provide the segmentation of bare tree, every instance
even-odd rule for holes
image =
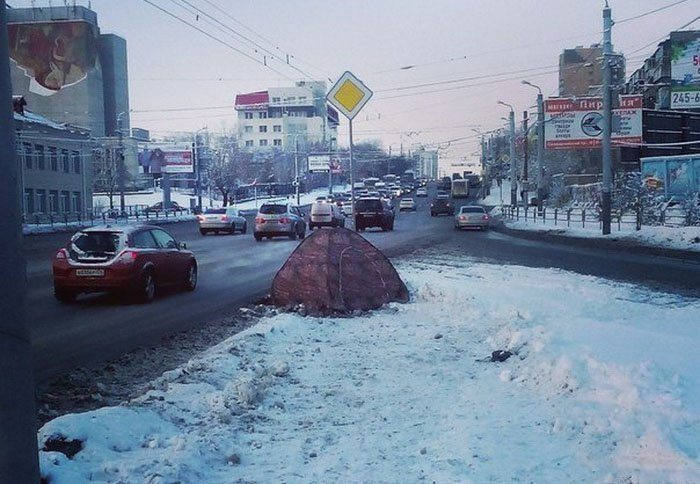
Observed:
[[[115,157],[116,154],[110,148],[98,148],[93,151],[94,163],[94,190],[98,192],[103,192],[107,194],[109,198],[109,202],[110,210],[114,208],[114,202],[113,198],[117,191],[118,187],[118,172]]]

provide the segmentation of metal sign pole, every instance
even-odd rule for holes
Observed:
[[[351,194],[352,225],[354,230],[355,226],[356,228],[355,222],[356,218],[355,207],[355,188],[354,175],[355,171],[354,168],[353,145],[353,128],[352,117],[349,121],[349,143],[350,165],[350,172]]]

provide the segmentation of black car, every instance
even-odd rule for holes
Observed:
[[[445,198],[436,198],[431,204],[430,208],[430,212],[433,217],[440,215],[454,215],[454,208],[452,204],[449,199]]]
[[[378,227],[385,231],[389,231],[393,230],[395,213],[385,201],[378,198],[361,198],[355,202],[356,222],[356,230],[361,231],[371,227]]]

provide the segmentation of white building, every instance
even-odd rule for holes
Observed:
[[[417,164],[416,168],[417,176],[423,178],[434,179],[438,179],[438,154],[437,150],[427,150],[421,149],[417,151]]]
[[[288,151],[294,151],[297,140],[301,150],[310,144],[322,144],[333,150],[337,144],[338,112],[326,104],[326,83],[321,81],[307,82],[301,81],[290,87],[267,88],[268,90],[236,95],[235,108],[238,114],[237,124],[238,140],[241,148],[250,150],[267,149],[278,149]]]

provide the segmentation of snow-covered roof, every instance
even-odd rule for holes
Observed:
[[[53,129],[86,135],[89,135],[89,130],[85,128],[81,128],[63,123],[58,123],[38,114],[25,110],[23,114],[14,112],[14,120],[26,123],[36,124]]]

